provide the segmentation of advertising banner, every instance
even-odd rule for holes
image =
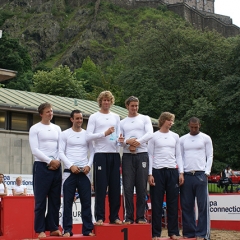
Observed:
[[[240,221],[240,194],[226,194],[222,195],[209,195],[210,203],[210,219],[220,221],[222,220],[227,221]],[[12,195],[12,188],[15,184],[15,181],[18,176],[22,176],[22,185],[26,186],[28,195],[33,195],[32,175],[16,174],[4,174],[4,180],[6,185],[8,189],[8,195]],[[72,210],[73,218],[73,223],[78,224],[82,223],[81,218],[81,206],[80,199],[77,199],[73,204]],[[60,221],[61,222],[63,206],[61,203],[61,208],[59,213]],[[96,198],[92,197],[92,213],[94,213],[94,202]],[[197,214],[197,205],[196,207],[196,216]]]
[[[210,195],[210,219],[213,220],[235,221],[239,221],[240,219],[240,195],[236,194],[230,195],[232,194],[225,194],[223,195]]]
[[[22,177],[22,185],[26,187],[27,189],[27,194],[31,195],[33,194],[33,190],[32,175],[27,175],[21,174],[22,175],[16,174],[4,174],[4,181],[7,187],[8,191],[8,195],[12,195],[12,189],[13,187],[16,183],[16,178],[20,176]]]

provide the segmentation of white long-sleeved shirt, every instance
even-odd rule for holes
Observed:
[[[179,173],[183,173],[183,166],[180,148],[179,135],[171,131],[164,133],[158,131],[153,134],[153,135],[152,139],[148,142],[149,164],[149,174],[152,174],[152,168],[158,169],[165,168],[178,168]]]
[[[181,137],[180,140],[181,151],[182,155],[184,168],[184,172],[197,171],[205,171],[206,174],[210,174],[213,160],[213,149],[212,142],[211,138],[207,135],[201,132],[198,133],[200,134],[194,135],[190,135],[190,133],[187,134]]]
[[[46,162],[48,165],[52,159],[58,159],[58,147],[59,139],[61,131],[60,127],[52,123],[48,125],[43,124],[40,122],[31,127],[29,133],[29,141],[31,150],[35,160],[36,161]]]
[[[151,138],[153,134],[153,129],[151,121],[149,117],[141,114],[138,115],[134,117],[127,117],[120,121],[120,133],[124,135],[123,136],[125,139],[125,144],[127,139],[134,138],[140,143],[140,146],[136,148],[136,153],[145,152],[147,152],[147,143]],[[123,152],[126,153],[131,153],[128,145],[124,144],[123,147]]]
[[[59,152],[59,156],[62,161],[64,164],[65,169],[70,169],[70,167],[74,165],[78,167],[83,167],[88,166],[91,168],[93,161],[93,152],[92,143],[88,143],[86,140],[86,131],[83,129],[79,132],[74,131],[71,127],[61,133],[60,137]],[[89,159],[88,156],[88,151],[90,154]]]
[[[87,127],[87,141],[93,141],[94,152],[103,152],[108,153],[119,152],[119,146],[118,148],[117,141],[119,136],[120,130],[120,117],[116,114],[111,112],[107,114],[104,114],[100,112],[96,112],[90,116]],[[105,136],[105,131],[107,131],[110,127],[114,127],[115,128],[115,132],[107,136]]]

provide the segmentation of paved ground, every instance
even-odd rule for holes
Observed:
[[[216,230],[212,229],[211,232],[211,240],[240,240],[240,231],[232,231],[220,230]],[[165,229],[163,229],[162,234],[161,238],[162,237],[168,237],[167,232],[167,230]]]

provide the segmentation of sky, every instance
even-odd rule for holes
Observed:
[[[224,15],[228,16],[232,18],[233,24],[238,25],[236,26],[240,27],[240,0],[215,0],[215,5],[214,3],[215,9],[215,13],[218,14]]]

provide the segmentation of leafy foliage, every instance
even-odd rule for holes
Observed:
[[[60,66],[56,68],[55,68],[51,71],[47,72],[43,71],[38,71],[34,74],[33,79],[33,86],[32,91],[36,92],[53,95],[76,98],[85,98],[86,96],[86,92],[85,92],[83,87],[80,82],[76,80],[75,74],[73,74],[67,66]]]
[[[32,81],[33,76],[33,72],[30,70],[25,72],[24,72],[18,76],[17,75],[16,79],[12,80],[8,83],[6,85],[7,88],[11,89],[15,89],[25,91],[31,91]]]
[[[14,13],[10,11],[6,10],[1,10],[0,13],[0,26],[2,26],[5,21],[9,18],[13,17],[14,15]]]
[[[87,93],[87,99],[92,100],[96,100],[98,96],[101,91],[108,90],[112,92],[115,96],[116,100],[116,102],[120,100],[119,98],[119,94],[117,93],[121,92],[121,88],[115,85],[114,82],[114,78],[115,70],[112,68],[106,68],[104,73],[101,69],[100,66],[95,65],[95,63],[89,58],[91,57],[87,57],[83,62],[83,63],[81,68],[75,70],[76,77],[78,81],[80,81],[84,88]]]
[[[17,71],[20,73],[27,71],[32,69],[31,61],[30,57],[26,48],[21,45],[17,39],[15,39],[8,37],[4,32],[0,42],[0,64],[1,68],[9,69],[12,70]]]

